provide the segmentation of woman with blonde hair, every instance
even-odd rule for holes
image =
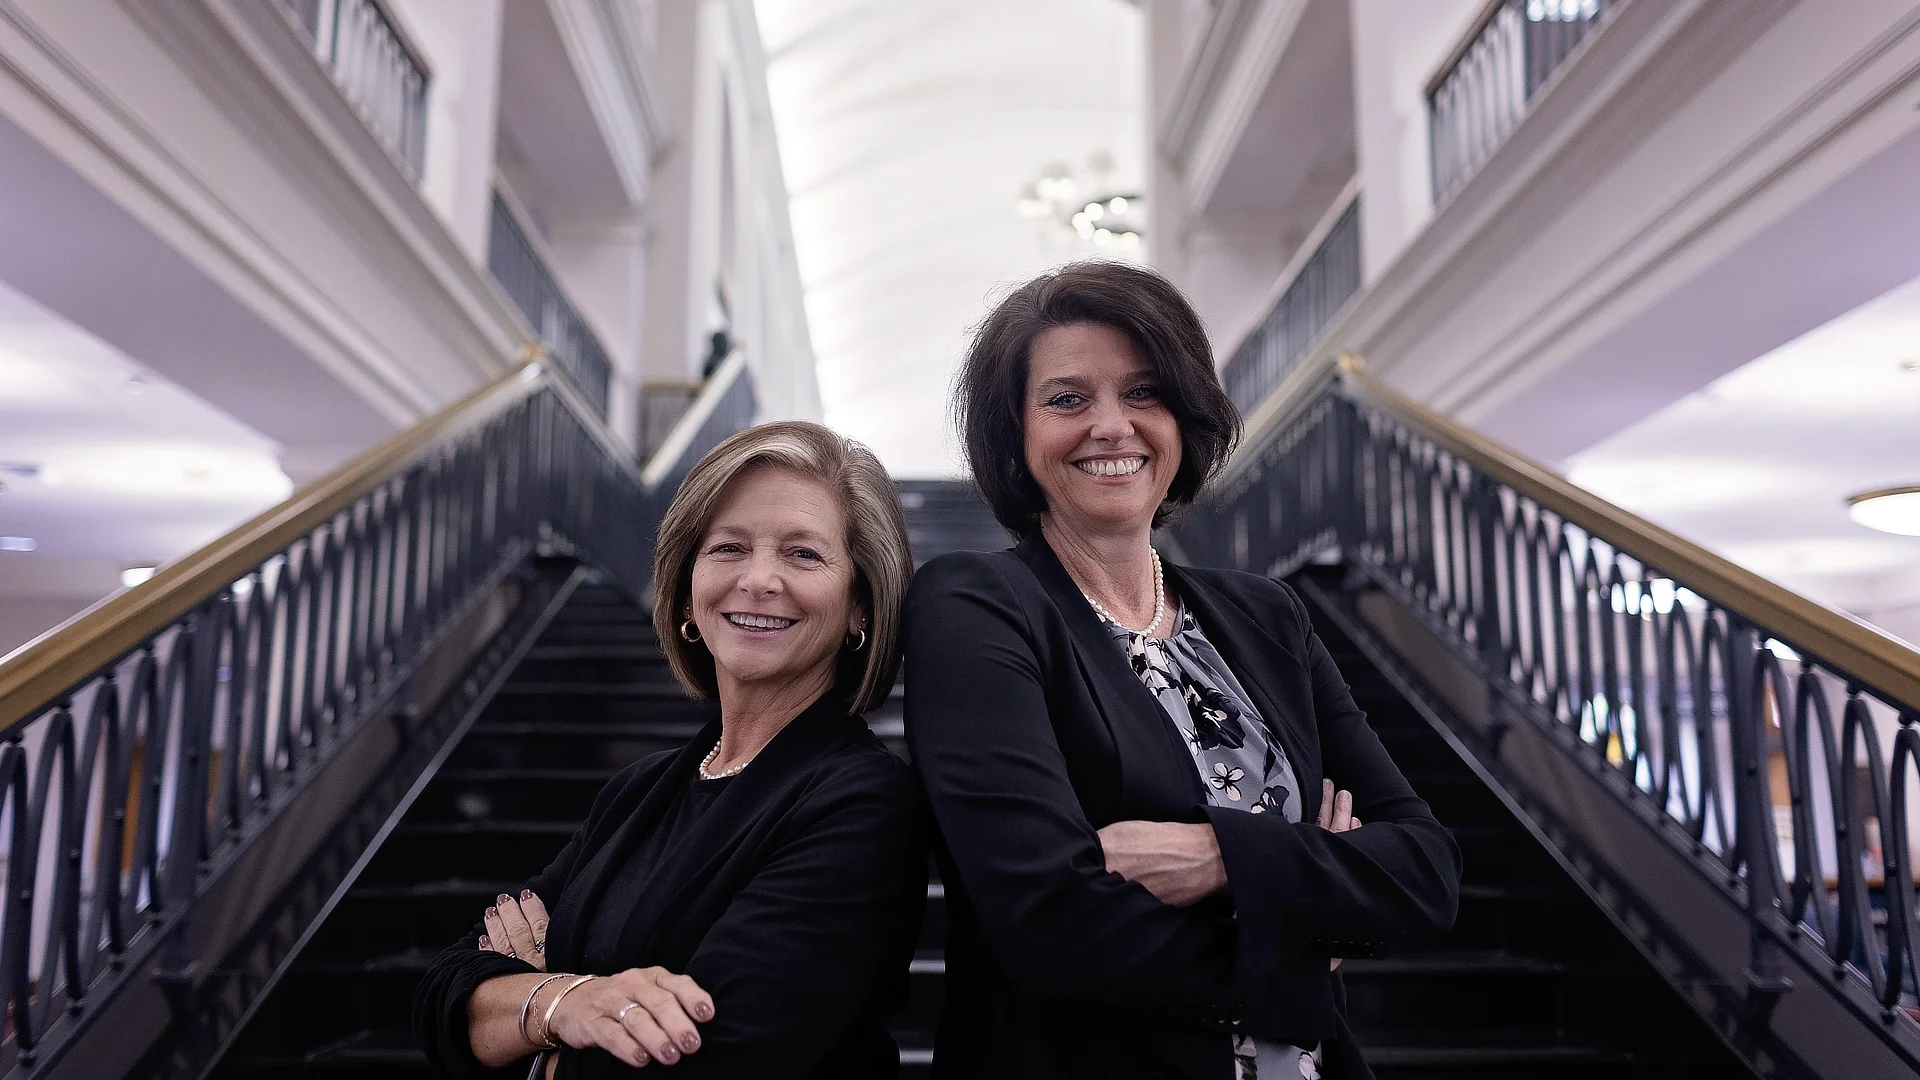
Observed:
[[[921,801],[910,773],[870,732],[860,714],[886,699],[901,663],[900,610],[911,569],[905,526],[893,485],[871,452],[814,423],[784,422],[756,427],[725,440],[692,469],[663,518],[656,551],[654,621],[673,671],[693,697],[718,698],[720,715],[683,747],[641,760],[614,777],[556,860],[516,898],[502,895],[472,934],[436,958],[415,999],[416,1024],[429,1058],[445,1076],[478,1077],[534,1059],[529,1076],[606,1077],[657,1061],[680,1075],[726,1077],[891,1077],[899,1065],[887,1020],[901,997],[924,898],[927,838]]]

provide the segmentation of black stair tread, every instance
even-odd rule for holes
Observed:
[[[684,740],[697,733],[706,723],[681,720],[607,720],[567,721],[557,720],[525,721],[488,719],[474,725],[473,735],[484,737],[572,736],[618,738],[628,737],[673,738]]]
[[[683,687],[668,677],[656,682],[637,682],[624,680],[616,682],[555,681],[547,682],[520,681],[505,683],[499,695],[505,698],[532,696],[566,697],[581,696],[636,698],[655,698],[678,702],[690,701]]]
[[[463,766],[445,768],[436,778],[436,782],[467,783],[511,782],[516,781],[606,783],[621,772],[620,768],[605,766]]]
[[[541,820],[519,820],[486,819],[479,821],[403,821],[394,828],[395,835],[439,836],[512,835],[516,836],[537,835],[570,836],[580,827],[580,822]]]
[[[575,660],[599,660],[623,662],[657,660],[665,665],[665,653],[656,645],[638,645],[627,643],[594,643],[590,644],[538,644],[529,651],[527,659],[532,661]]]
[[[426,1062],[415,1035],[404,1029],[391,1030],[363,1030],[313,1049],[304,1056],[307,1061],[317,1063],[411,1064]]]
[[[1379,975],[1537,975],[1560,974],[1573,970],[1568,964],[1555,959],[1498,950],[1432,949],[1401,956],[1345,959],[1341,971],[1348,977]]]
[[[1630,1063],[1634,1057],[1624,1051],[1587,1044],[1566,1044],[1562,1043],[1519,1046],[1384,1046],[1363,1043],[1362,1051],[1370,1065],[1376,1067],[1439,1066],[1459,1067],[1470,1066],[1555,1065],[1598,1063]]]
[[[448,897],[461,898],[472,896],[497,896],[502,893],[511,893],[523,887],[524,882],[501,879],[439,878],[421,882],[356,884],[349,894],[357,898],[381,900],[435,899]]]

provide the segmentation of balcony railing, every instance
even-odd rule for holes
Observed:
[[[369,127],[417,182],[424,166],[429,75],[422,60],[377,0],[286,0],[310,40],[316,55],[329,70],[338,86]]]
[[[1244,416],[1251,413],[1290,371],[1295,369],[1334,317],[1360,289],[1359,199],[1354,197],[1345,208],[1258,327],[1240,344],[1222,374],[1229,397]]]
[[[490,272],[535,333],[547,352],[576,384],[602,418],[607,415],[611,366],[600,342],[564,294],[547,263],[505,199],[496,191],[493,198],[487,260]]]
[[[1429,88],[1431,155],[1434,200],[1437,205],[1450,199],[1482,165],[1525,115],[1529,102],[1619,0],[1499,0]]]

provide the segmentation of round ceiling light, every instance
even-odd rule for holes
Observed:
[[[1867,491],[1848,498],[1849,515],[1856,523],[1881,531],[1901,535],[1920,536],[1920,484]]]

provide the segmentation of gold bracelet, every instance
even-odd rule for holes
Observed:
[[[568,973],[560,973],[547,976],[535,984],[524,1003],[519,1017],[518,1028],[521,1035],[529,1043],[543,1049],[553,1049],[553,1044],[549,1043],[544,1046],[529,1033],[526,1028],[528,1018],[537,994],[550,983],[558,979],[566,977]]]
[[[586,975],[578,978],[560,991],[546,1009],[542,1022],[542,1026],[548,1048],[558,1047],[559,1043],[552,1034],[552,1020],[557,1009],[564,997],[587,981],[591,981],[601,976],[595,975]]]

